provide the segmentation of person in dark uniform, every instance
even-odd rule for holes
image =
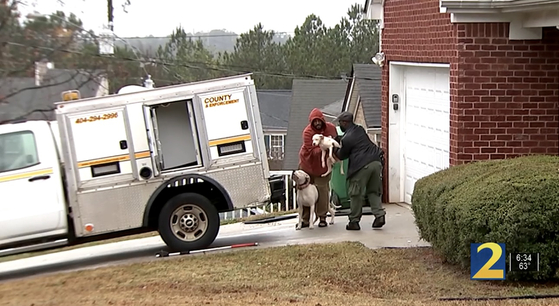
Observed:
[[[336,157],[341,160],[348,159],[347,186],[347,192],[350,199],[350,207],[349,222],[346,227],[346,230],[360,230],[360,222],[362,215],[362,209],[365,204],[366,200],[368,200],[372,212],[375,217],[372,227],[377,229],[384,226],[386,213],[382,206],[381,200],[382,188],[382,181],[381,176],[384,163],[384,153],[378,146],[371,141],[368,135],[363,127],[355,124],[353,114],[349,112],[342,112],[337,119],[340,128],[345,134],[340,140],[341,148],[333,150]]]

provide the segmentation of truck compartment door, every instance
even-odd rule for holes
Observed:
[[[161,148],[158,135],[159,133],[157,123],[157,114],[155,110],[149,106],[144,106],[145,123],[146,123],[148,139],[152,158],[152,162],[155,168],[154,171],[154,176],[159,176],[162,169]]]
[[[243,155],[244,156],[253,154],[253,140],[246,102],[247,88],[238,88],[212,92],[208,94],[198,95],[202,105],[210,156],[212,160]]]
[[[134,178],[132,162],[136,155],[143,156],[147,152],[131,152],[130,148],[133,147],[129,130],[127,124],[127,114],[124,107],[100,110],[92,112],[68,115],[69,137],[71,150],[74,156],[79,186],[84,187],[101,183],[112,183],[116,181],[130,180]]]

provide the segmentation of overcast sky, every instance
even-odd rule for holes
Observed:
[[[114,10],[114,29],[117,36],[124,37],[147,36],[169,36],[175,28],[180,25],[188,32],[209,31],[213,29],[223,29],[240,34],[253,28],[258,22],[262,23],[265,29],[292,34],[296,26],[302,24],[307,16],[313,13],[319,16],[328,27],[334,26],[347,12],[351,5],[357,3],[364,5],[365,0],[338,0],[334,1],[314,0],[284,0],[280,1],[262,0],[215,0],[211,1],[189,0],[131,0],[132,4],[127,7],[127,13],[123,12],[122,5],[125,0],[113,0]],[[107,24],[107,0],[29,0],[27,5],[20,5],[20,11],[25,14],[37,11],[42,14],[47,14],[60,10],[68,13],[73,12],[82,20],[86,29],[91,29],[98,33],[101,28]]]

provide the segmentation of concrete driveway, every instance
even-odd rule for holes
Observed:
[[[419,239],[411,209],[408,205],[390,204],[385,206],[387,213],[386,225],[380,230],[372,230],[371,225],[374,217],[370,215],[364,215],[361,222],[361,231],[346,231],[345,226],[347,222],[347,216],[339,216],[335,218],[335,224],[325,228],[295,230],[296,218],[277,222],[262,224],[246,224],[240,223],[222,226],[218,237],[211,247],[225,246],[242,243],[259,242],[258,248],[281,246],[299,244],[336,242],[347,241],[358,241],[370,248],[428,246],[429,244]],[[97,245],[0,263],[0,281],[44,273],[93,268],[139,260],[152,260],[157,252],[166,248],[159,236]]]

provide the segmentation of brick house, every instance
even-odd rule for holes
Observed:
[[[382,146],[387,152],[387,165],[384,175],[384,201],[410,203],[414,184],[420,178],[447,167],[478,160],[508,158],[526,154],[559,154],[559,71],[559,1],[503,0],[499,1],[481,0],[458,1],[454,0],[367,0],[365,6],[366,18],[379,20],[381,31],[380,55],[384,54],[382,97]]]

